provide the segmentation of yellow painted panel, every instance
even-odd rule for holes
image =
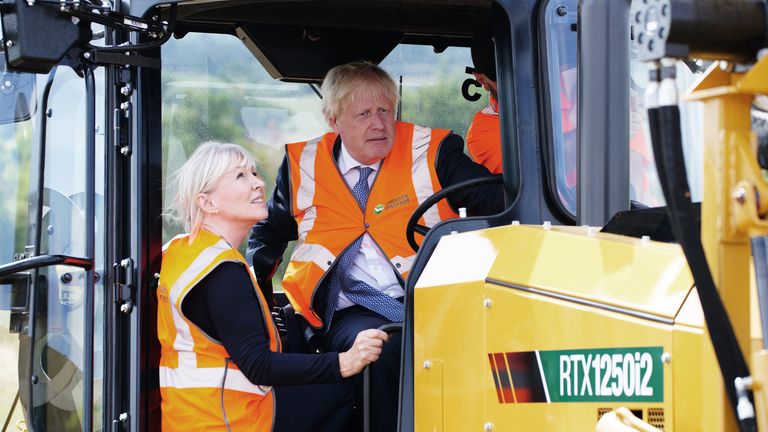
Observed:
[[[675,324],[674,335],[674,349],[671,359],[673,370],[674,404],[675,408],[674,416],[666,416],[673,421],[675,430],[686,431],[733,431],[736,423],[730,423],[728,403],[722,388],[722,379],[708,335],[704,329]]]
[[[443,237],[430,258],[429,265],[425,268],[416,285],[417,289],[424,286],[430,286],[454,284],[472,281],[484,281],[496,259],[499,250],[503,244],[507,227],[499,227],[491,229],[457,234]]]
[[[673,318],[679,309],[693,283],[686,261],[678,245],[647,241],[615,235],[598,233],[582,227],[552,227],[546,230],[539,226],[509,226],[506,230],[503,242],[505,247],[499,251],[497,259],[490,271],[489,278],[520,285],[529,286],[616,306]]]
[[[678,324],[701,329],[705,328],[705,321],[703,312],[701,306],[697,288],[694,287],[689,294],[675,319],[675,323]]]
[[[414,338],[415,422],[417,431],[443,430],[448,431],[482,430],[492,424],[492,430],[593,431],[601,411],[622,406],[638,411],[647,422],[650,408],[656,417],[662,409],[665,431],[712,431],[729,430],[731,423],[714,354],[705,329],[698,296],[678,246],[600,234],[583,228],[512,226],[443,237],[414,292],[415,323]],[[663,398],[656,402],[629,401],[527,402],[525,381],[520,381],[520,365],[515,353],[528,353],[541,363],[540,357],[561,350],[605,350],[622,348],[631,349],[653,348],[670,361],[657,363],[663,371]],[[499,380],[507,379],[506,387]]]
[[[487,285],[487,297],[493,302],[486,312],[487,340],[486,351],[491,352],[511,352],[646,347],[662,347],[665,352],[671,349],[671,325],[653,322],[566,301],[554,299],[509,288]],[[631,409],[663,408],[668,412],[672,410],[671,397],[670,372],[665,364],[663,402],[651,403],[628,402],[624,403],[615,402],[499,403],[493,380],[486,383],[486,413],[485,420],[499,426],[504,430],[577,431],[594,430],[598,417],[598,409],[625,406]],[[565,392],[561,384],[561,395]]]
[[[443,431],[444,406],[443,393],[444,388],[443,377],[443,362],[438,359],[429,359],[422,362],[416,366],[415,375],[417,375],[423,391],[423,396],[422,401],[428,401],[428,403],[420,403],[418,414],[419,423],[416,430],[438,432]]]
[[[484,345],[483,308],[483,282],[471,282],[443,287],[416,288],[414,296],[414,405],[416,431],[431,431],[434,425],[434,419],[430,418],[435,402],[443,405],[443,423],[446,431],[482,430],[482,423],[478,426],[476,416],[482,412],[483,402],[482,394],[486,384],[491,377],[486,358]],[[441,361],[443,374],[442,386],[430,371],[423,368],[425,361]]]
[[[753,354],[752,361],[752,374],[756,384],[756,388],[754,394],[758,430],[763,431],[768,430],[768,395],[765,394],[768,389],[768,351],[762,350]]]

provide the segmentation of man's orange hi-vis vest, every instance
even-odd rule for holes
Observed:
[[[222,391],[227,420],[232,431],[272,431],[274,421],[275,403],[272,387],[255,385],[229,360],[229,355],[223,345],[203,332],[183,314],[182,303],[187,294],[211,271],[224,262],[238,262],[248,269],[243,256],[222,238],[202,229],[190,245],[188,235],[177,236],[164,247],[158,290],[158,335],[161,345],[161,356],[159,372],[163,431],[226,431],[222,407]],[[280,351],[279,338],[266,303],[251,273],[254,288],[261,304],[264,322],[271,351]]]
[[[497,174],[502,172],[502,164],[500,139],[499,118],[498,114],[489,114],[479,110],[475,115],[466,136],[467,148],[473,160],[478,163],[484,165],[492,174]]]
[[[408,244],[405,235],[406,223],[418,205],[441,188],[435,167],[439,146],[451,131],[428,128],[398,121],[392,151],[384,158],[370,191],[366,209],[361,209],[338,169],[333,153],[333,148],[338,135],[331,132],[311,141],[286,145],[290,173],[292,213],[298,225],[298,241],[284,276],[283,287],[294,308],[315,328],[323,328],[322,319],[313,308],[313,300],[323,277],[343,251],[360,236],[367,232],[388,258],[392,267],[405,279],[415,259],[415,254]],[[420,223],[431,227],[441,220],[457,216],[445,200],[423,215]]]
[[[475,114],[466,135],[466,144],[468,152],[474,161],[485,166],[492,174],[497,174],[502,172],[502,164],[500,134],[500,121],[495,99],[491,95],[489,106]]]

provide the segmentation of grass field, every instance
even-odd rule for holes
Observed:
[[[8,329],[9,317],[9,311],[0,311],[0,367],[2,371],[0,374],[0,428],[4,424],[18,389],[18,335],[9,333]],[[17,430],[14,426],[17,420],[23,419],[21,408],[18,403],[8,428],[8,432]]]

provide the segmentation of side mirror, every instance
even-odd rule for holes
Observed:
[[[20,122],[30,119],[36,110],[36,94],[35,87],[36,77],[35,73],[19,72],[15,71],[8,66],[8,57],[6,51],[7,46],[13,47],[13,42],[6,44],[4,38],[0,43],[0,55],[4,58],[0,62],[0,125],[5,124]],[[2,12],[2,24],[5,24],[6,16],[8,13],[7,8]],[[0,30],[4,30],[4,27],[0,26]],[[6,36],[5,31],[2,35]]]
[[[3,2],[0,8],[0,19],[2,26],[4,56],[8,66],[14,70],[37,73],[48,73],[66,54],[73,47],[82,45],[91,40],[91,33],[90,26],[86,23],[81,22],[75,23],[69,15],[61,13],[59,5],[48,2],[41,2],[29,4],[23,0],[9,0]]]

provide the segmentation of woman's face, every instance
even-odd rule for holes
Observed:
[[[208,195],[212,203],[218,210],[218,218],[225,222],[238,224],[245,223],[252,225],[261,220],[265,219],[268,215],[264,193],[264,181],[256,174],[255,170],[247,167],[245,162],[233,166],[219,181],[212,191]]]

